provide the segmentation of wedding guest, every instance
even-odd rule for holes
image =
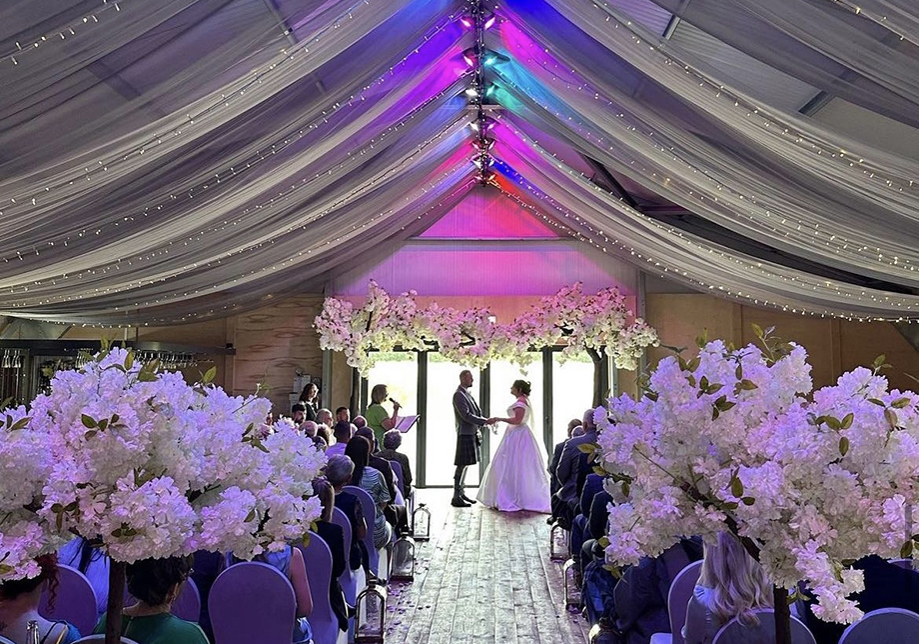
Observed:
[[[376,384],[371,391],[371,404],[366,411],[366,417],[367,425],[372,429],[377,445],[381,445],[384,432],[390,429],[393,429],[398,421],[398,413],[400,409],[400,405],[395,401],[391,401],[393,405],[393,411],[391,416],[382,405],[389,397],[387,385],[383,384]]]
[[[81,537],[76,537],[62,547],[58,552],[58,563],[72,567],[84,574],[95,592],[97,603],[97,612],[100,617],[106,610],[108,595],[109,557],[98,549],[90,545],[89,541]]]
[[[333,417],[331,411],[325,408],[320,408],[316,413],[316,422],[320,424],[324,424],[328,427],[332,427],[334,423]]]
[[[346,564],[344,546],[344,534],[342,528],[332,522],[332,517],[335,506],[335,494],[333,486],[326,479],[319,479],[313,482],[313,487],[322,504],[322,513],[316,524],[316,533],[327,543],[332,555],[332,571],[329,591],[330,603],[333,611],[338,619],[340,630],[346,632],[348,628],[348,614],[344,594],[338,578],[345,572]]]
[[[569,543],[570,553],[579,564],[581,560],[579,555],[585,542],[588,538],[587,530],[592,503],[595,496],[603,491],[603,477],[595,473],[591,473],[587,477],[579,499],[576,515],[573,519]]]
[[[33,578],[0,582],[0,635],[14,642],[26,642],[28,622],[37,621],[40,641],[49,644],[70,644],[80,639],[80,634],[74,626],[65,621],[50,621],[40,616],[38,610],[43,590],[48,584],[52,601],[56,599],[55,595],[58,569],[56,554],[39,556],[36,560],[41,572]]]
[[[351,422],[350,416],[350,412],[349,407],[341,406],[336,409],[336,422],[345,421]]]
[[[344,454],[346,446],[356,429],[349,421],[337,421],[333,429],[334,435],[336,442],[328,448],[326,452],[329,457],[338,454]]]
[[[291,418],[297,426],[302,426],[306,419],[306,404],[299,402],[292,405],[291,410]]]
[[[316,436],[324,439],[327,445],[332,444],[332,436],[328,425],[322,423],[318,423],[316,429]]]
[[[121,635],[142,644],[208,644],[206,636],[198,624],[177,618],[170,613],[172,604],[178,596],[181,586],[190,575],[192,568],[192,556],[140,560],[127,565],[126,575],[128,592],[138,600],[136,604],[123,609]],[[108,615],[104,615],[95,629],[95,633],[104,633]]]
[[[686,622],[682,632],[686,644],[710,644],[718,630],[731,619],[738,618],[744,623],[755,627],[759,622],[753,611],[761,608],[765,609],[772,608],[772,586],[760,564],[749,555],[738,538],[727,532],[720,532],[715,544],[705,544],[703,562],[699,579],[687,608]]]
[[[567,438],[555,445],[554,451],[548,467],[548,471],[550,476],[550,493],[554,495],[560,487],[556,473],[556,470],[565,444],[569,439],[575,436],[574,431],[576,428],[580,428],[580,432],[576,435],[583,435],[582,421],[579,419],[573,419],[568,423],[567,434]]]
[[[377,454],[381,457],[387,460],[398,462],[401,466],[403,477],[402,483],[404,496],[409,496],[411,492],[411,486],[413,479],[410,463],[407,455],[397,451],[402,442],[402,433],[397,429],[388,430],[384,435],[383,444],[383,449]]]
[[[352,421],[352,422],[357,429],[367,426],[366,418],[362,415],[356,415]]]
[[[372,452],[369,459],[369,466],[379,471],[382,475],[392,500],[386,507],[384,511],[386,519],[396,530],[398,534],[405,534],[408,529],[408,518],[404,498],[397,492],[395,475],[389,461],[375,454],[376,447],[373,435],[368,426],[356,431],[354,435],[364,437],[371,445]]]
[[[381,473],[377,470],[369,466],[371,444],[364,436],[355,435],[348,443],[345,454],[354,462],[354,471],[352,477],[352,482],[369,493],[376,506],[376,510],[373,528],[373,539],[374,547],[378,549],[385,547],[391,541],[392,531],[383,511],[391,502],[392,498]]]
[[[580,451],[579,446],[597,443],[597,430],[593,419],[594,409],[587,409],[583,415],[582,422],[585,432],[582,436],[569,439],[563,448],[556,471],[556,475],[560,486],[558,491],[552,498],[552,517],[559,521],[561,525],[567,529],[571,527],[584,479],[591,470],[587,455]]]
[[[307,383],[304,387],[299,397],[299,401],[305,405],[305,419],[310,420],[317,421],[317,417],[316,413],[318,405],[318,386],[314,383]]]
[[[919,573],[911,568],[905,568],[873,555],[857,560],[852,567],[864,571],[865,590],[850,596],[865,613],[882,608],[901,608],[919,613]],[[847,625],[827,622],[813,616],[812,602],[802,602],[804,620],[814,636],[818,644],[836,644]]]
[[[363,563],[365,570],[369,569],[369,555],[366,551],[363,540],[367,533],[367,526],[359,500],[352,494],[343,490],[344,486],[351,484],[354,465],[353,461],[346,455],[334,455],[329,458],[326,468],[326,475],[335,492],[335,506],[343,511],[348,517],[352,527],[352,541],[350,559],[352,569],[357,570]]]
[[[301,427],[303,431],[306,436],[311,437],[316,436],[318,426],[316,422],[307,420],[302,423]]]
[[[328,444],[323,436],[319,435],[315,435],[317,436],[313,436],[311,440],[313,441],[315,446],[318,450],[325,451],[328,449]]]

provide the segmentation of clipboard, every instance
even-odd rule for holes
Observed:
[[[400,418],[398,422],[394,428],[399,430],[401,433],[405,433],[409,431],[416,423],[419,417],[418,415],[408,415]]]

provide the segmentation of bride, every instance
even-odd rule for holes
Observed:
[[[529,426],[532,414],[528,399],[530,392],[530,383],[523,380],[515,380],[509,392],[517,398],[507,411],[509,418],[494,419],[509,424],[484,474],[483,481],[478,491],[477,498],[483,505],[503,511],[526,510],[545,513],[550,513],[549,481],[546,470],[546,452]]]

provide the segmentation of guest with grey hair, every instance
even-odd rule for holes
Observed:
[[[351,567],[355,570],[363,564],[365,570],[369,570],[369,555],[365,548],[363,540],[366,536],[368,528],[363,514],[362,507],[357,497],[342,488],[351,483],[354,469],[354,463],[347,455],[331,455],[326,466],[326,478],[335,491],[334,505],[345,513],[352,527],[352,540],[350,557]]]
[[[352,422],[357,429],[364,428],[367,424],[366,418],[362,415],[356,415],[352,420]]]
[[[320,424],[324,424],[328,427],[330,427],[334,424],[333,415],[329,409],[325,408],[320,408],[316,413],[316,422]]]
[[[408,456],[397,451],[402,442],[402,433],[396,429],[388,430],[384,435],[383,444],[383,449],[377,454],[386,460],[398,462],[402,470],[402,479],[403,494],[407,499],[411,492],[411,485],[413,480],[411,468]]]

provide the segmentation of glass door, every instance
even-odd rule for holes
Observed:
[[[376,354],[377,360],[367,376],[368,390],[378,384],[385,384],[389,393],[389,397],[399,402],[401,406],[400,415],[417,415],[418,387],[418,355],[413,352],[381,352]],[[413,475],[417,479],[417,462],[418,428],[417,424],[402,436],[402,444],[398,451],[408,456]],[[391,414],[392,404],[387,401],[383,405]]]
[[[531,392],[529,399],[531,410],[531,428],[541,445],[544,441],[543,397],[544,393],[542,361],[540,356],[523,371],[520,367],[508,361],[493,361],[489,365],[490,416],[509,417],[508,409],[516,400],[509,390],[515,380],[522,379],[531,382]],[[489,447],[489,459],[497,448],[507,426],[503,423],[498,423],[498,434],[490,436]]]
[[[452,401],[454,393],[459,385],[459,373],[467,367],[447,360],[438,353],[427,353],[426,401],[425,414],[425,445],[423,457],[425,461],[425,476],[424,485],[429,486],[452,486],[455,469],[454,462],[456,443],[455,420]],[[479,479],[478,468],[470,467],[466,473],[466,486],[477,486]],[[471,390],[473,395],[479,402],[479,369],[471,369],[474,380]]]
[[[552,445],[567,439],[567,427],[570,419],[581,419],[585,411],[592,407],[594,368],[593,363],[586,353],[570,357],[562,361],[560,352],[552,352],[553,363],[552,422]]]

